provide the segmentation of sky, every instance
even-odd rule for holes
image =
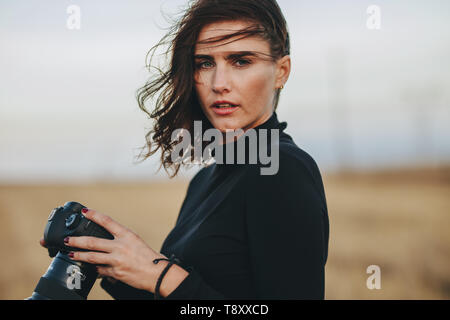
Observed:
[[[163,169],[156,173],[160,158],[156,155],[140,165],[133,160],[145,142],[144,135],[152,125],[136,103],[135,94],[137,89],[144,84],[149,75],[145,67],[145,54],[164,34],[169,24],[165,16],[176,17],[188,1],[168,0],[127,1],[85,0],[0,0],[0,183],[8,183],[101,180],[136,180],[169,179]],[[299,146],[315,159],[322,171],[332,171],[344,168],[363,169],[410,166],[420,164],[444,164],[450,161],[450,1],[387,0],[371,1],[358,0],[324,1],[278,0],[287,21],[291,42],[292,71],[283,91],[277,111],[279,120],[288,122],[287,132]],[[74,5],[80,9],[80,29],[71,29],[66,25],[71,15],[66,9]],[[374,4],[379,10],[379,29],[371,29],[374,15],[366,10]],[[192,176],[200,167],[195,167],[181,172],[180,178]]]

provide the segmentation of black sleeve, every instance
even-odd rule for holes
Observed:
[[[189,274],[173,292],[168,295],[165,299],[172,300],[222,300],[227,298],[223,294],[210,287],[207,283],[205,283],[199,274],[194,270],[190,270]]]
[[[256,292],[259,299],[324,299],[324,270],[328,247],[328,216],[321,178],[314,160],[305,156],[300,160],[293,156],[280,153],[279,170],[275,175],[260,175],[259,171],[252,171],[252,176],[247,181],[247,198],[246,212],[250,257]]]
[[[166,297],[160,299],[175,300],[195,299],[204,300],[217,300],[226,299],[223,295],[212,288],[204,282],[198,273],[194,270],[190,270],[189,274],[180,284],[175,290]],[[104,277],[101,282],[101,287],[111,295],[114,299],[131,300],[137,300],[154,299],[153,293],[146,291],[137,289],[119,281],[112,283]]]
[[[151,292],[134,288],[120,281],[116,281],[112,282],[104,277],[100,283],[101,287],[109,294],[115,299],[120,300],[141,300],[154,299],[154,295]]]

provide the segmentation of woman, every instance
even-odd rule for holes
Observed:
[[[111,232],[115,238],[108,240],[86,237],[74,237],[66,239],[67,245],[96,251],[71,253],[73,259],[100,265],[97,272],[104,277],[101,286],[115,298],[130,299],[153,298],[156,290],[159,297],[169,299],[324,299],[324,272],[328,248],[328,216],[321,176],[314,160],[294,143],[291,137],[283,131],[288,123],[278,121],[276,111],[280,93],[290,74],[289,38],[284,18],[275,0],[199,0],[192,5],[172,31],[172,59],[168,71],[142,88],[138,95],[141,108],[145,111],[144,102],[163,89],[154,111],[150,116],[156,120],[155,128],[147,135],[149,151],[146,158],[161,148],[164,168],[174,168],[176,174],[181,164],[174,161],[172,133],[178,128],[184,128],[193,133],[193,121],[201,121],[203,129],[214,128],[224,135],[227,131],[240,128],[246,133],[252,130],[256,133],[258,151],[267,148],[276,164],[274,174],[262,174],[263,160],[259,151],[256,165],[248,162],[252,147],[250,140],[244,140],[246,163],[240,164],[236,161],[217,162],[201,169],[191,180],[175,226],[165,240],[159,253],[148,246],[135,234],[107,216],[90,209],[84,214]],[[225,141],[223,146],[236,148],[243,134]],[[236,160],[238,153],[224,147],[224,158]],[[268,141],[262,138],[267,130],[278,133]],[[154,142],[158,147],[151,151]]]

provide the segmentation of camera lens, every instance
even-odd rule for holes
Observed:
[[[78,225],[80,222],[80,218],[78,214],[72,214],[66,219],[65,224],[67,228],[71,229],[75,229]]]

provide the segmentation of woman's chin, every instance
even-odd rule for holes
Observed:
[[[240,121],[236,121],[239,119],[233,119],[229,118],[231,119],[213,119],[212,123],[214,127],[223,133],[225,133],[228,131],[233,131],[241,128],[240,123]]]

